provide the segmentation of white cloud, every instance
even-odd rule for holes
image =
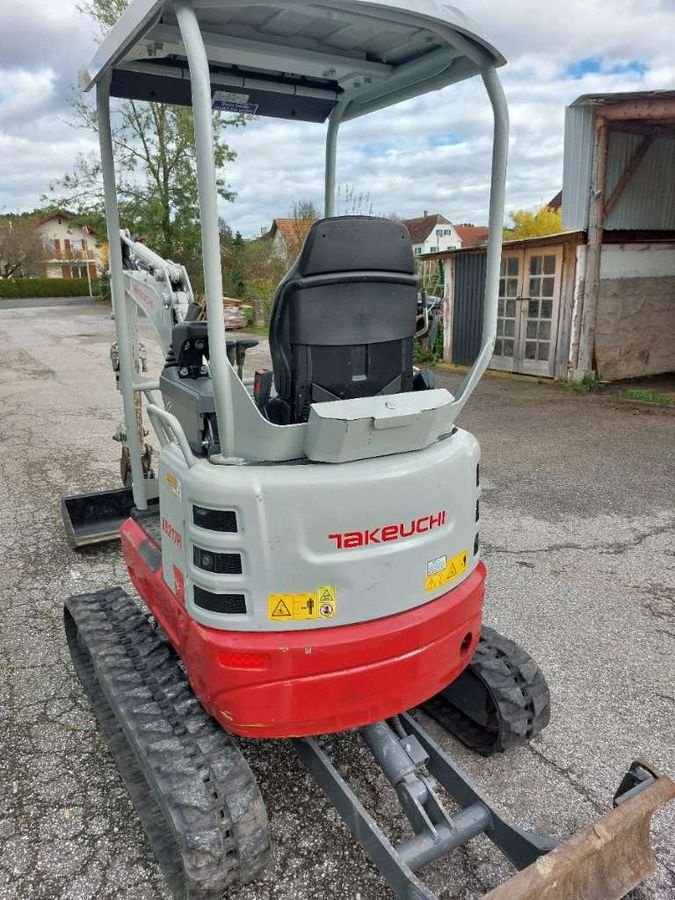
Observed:
[[[501,72],[510,106],[512,126],[507,208],[530,207],[550,199],[561,187],[564,108],[580,94],[675,87],[672,36],[675,30],[675,10],[670,0],[568,0],[555,8],[538,0],[476,0],[455,3],[485,27],[485,33],[510,61]],[[376,213],[420,214],[424,209],[443,212],[456,221],[485,222],[487,209],[491,114],[481,84],[475,80],[344,126],[338,160],[338,180],[369,194]],[[74,83],[77,68],[93,51],[92,26],[76,12],[74,0],[52,5],[39,0],[24,0],[0,11],[0,58],[5,71],[0,77],[13,79],[15,97],[7,96],[6,84],[0,95],[0,134],[1,206],[31,208],[50,180],[70,167],[78,150],[91,146],[91,139],[63,125],[68,85]],[[226,174],[239,199],[220,210],[228,222],[246,234],[255,234],[275,216],[288,214],[295,200],[307,198],[322,202],[324,127],[259,119],[227,135],[239,155]],[[571,77],[568,70],[582,60],[598,60],[581,78]],[[645,72],[631,71],[630,62],[647,66]]]
[[[10,70],[0,68],[0,129],[13,129],[19,124],[34,121],[36,117],[40,117],[50,113],[52,108],[55,90],[55,76],[53,71],[47,69],[28,71],[22,69]]]

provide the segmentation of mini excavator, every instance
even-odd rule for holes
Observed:
[[[237,738],[289,741],[397,897],[434,899],[420,874],[423,867],[484,834],[518,871],[487,895],[491,900],[619,898],[643,880],[655,865],[648,838],[651,813],[675,795],[675,785],[644,762],[633,762],[617,790],[612,811],[566,842],[509,824],[426,728],[420,709],[481,755],[508,750],[536,736],[549,720],[549,694],[543,674],[525,651],[481,622],[486,575],[479,543],[481,481],[477,440],[454,423],[490,361],[495,338],[508,133],[507,108],[496,70],[504,61],[475,24],[441,0],[134,0],[82,72],[82,89],[96,91],[117,342],[113,359],[124,407],[125,488],[85,498],[66,498],[64,509],[74,544],[119,537],[130,577],[145,607],[118,586],[68,599],[64,627],[72,659],[174,897],[215,898],[256,878],[269,863],[271,839],[264,801]],[[335,216],[336,147],[340,124],[475,76],[483,81],[495,124],[481,352],[455,397],[413,366],[418,287],[410,238],[402,224],[373,217]],[[316,124],[327,121],[325,217],[312,227],[294,264],[277,289],[268,333],[273,367],[245,380],[242,364],[254,341],[229,340],[225,332],[212,125],[214,109]],[[110,97],[192,106],[194,116],[207,318],[200,320],[186,272],[120,232],[110,121]],[[330,758],[320,735],[356,731],[394,791],[410,832],[395,843]],[[157,377],[145,373],[136,323],[139,309],[153,325],[166,362]],[[145,443],[144,414],[161,445],[156,471]]]

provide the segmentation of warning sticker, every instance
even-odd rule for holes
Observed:
[[[171,471],[167,471],[165,476],[167,485],[170,491],[179,499],[181,499],[182,490],[182,486],[180,481]]]
[[[268,599],[268,619],[293,619],[292,611],[293,607],[292,599],[292,595],[270,595]]]
[[[444,586],[458,577],[466,570],[468,563],[468,551],[464,551],[449,559],[445,556],[427,562],[427,574],[425,580],[425,590],[428,592],[433,592]]]
[[[250,95],[233,92],[219,90],[214,92],[213,101],[213,108],[217,110],[242,114],[255,115],[258,109],[258,105],[250,102]]]
[[[320,586],[317,588],[318,610],[320,618],[334,618],[336,613],[336,596],[337,592],[335,586]]]
[[[315,594],[293,594],[293,620],[311,620],[317,618],[317,602]]]
[[[320,586],[315,593],[281,594],[269,594],[268,599],[268,619],[272,621],[305,621],[323,618],[334,618],[336,614],[336,590],[334,586]]]

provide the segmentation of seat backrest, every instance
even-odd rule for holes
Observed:
[[[416,325],[417,281],[409,233],[403,225],[381,218],[348,216],[321,220],[311,228],[298,259],[278,287],[273,306],[269,336],[277,395],[275,421],[306,422],[311,403],[412,391],[413,367],[413,344]]]

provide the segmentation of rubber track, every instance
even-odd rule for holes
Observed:
[[[420,707],[469,748],[482,755],[487,756],[521,745],[542,731],[550,720],[550,696],[544,675],[530,655],[518,645],[489,627],[483,626],[477,648],[467,669],[452,685],[452,691],[480,691],[483,699],[490,709],[490,728],[477,723],[458,707],[442,692]]]
[[[251,882],[265,868],[271,851],[266,811],[253,774],[233,740],[201,707],[171,646],[159,634],[149,618],[121,588],[114,588],[68,599],[64,610],[65,630],[75,669],[86,691],[172,894],[181,900],[214,900],[223,896],[231,886]]]

